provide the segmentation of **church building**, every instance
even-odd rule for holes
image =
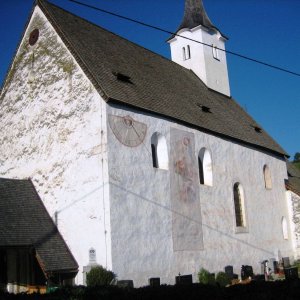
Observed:
[[[0,97],[0,177],[7,179],[31,180],[33,186],[64,241],[63,253],[68,257],[69,264],[64,272],[76,277],[74,283],[82,284],[91,264],[99,264],[115,272],[120,280],[132,279],[136,287],[148,284],[149,278],[159,277],[162,284],[174,284],[177,274],[192,274],[194,283],[201,267],[213,272],[223,271],[225,266],[231,265],[238,275],[242,265],[251,265],[255,273],[261,273],[261,262],[267,259],[279,260],[283,257],[295,257],[285,181],[288,177],[286,163],[287,154],[268,134],[231,96],[225,49],[227,38],[209,19],[201,0],[186,0],[183,20],[176,33],[168,39],[172,60],[167,59],[75,15],[45,0],[37,0],[3,85]],[[9,246],[22,247],[22,242],[16,237],[14,245],[0,239],[0,254]],[[60,261],[60,254],[53,251],[53,257]],[[8,208],[18,204],[14,200]]]

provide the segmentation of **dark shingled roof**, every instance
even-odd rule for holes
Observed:
[[[276,154],[285,155],[285,151],[263,130],[259,130],[260,126],[231,98],[211,90],[191,71],[167,59],[129,41],[43,0],[36,1],[79,64],[106,102],[113,101],[167,117],[205,132],[252,145],[252,146],[269,150]],[[209,107],[211,113],[204,112],[199,105]],[[130,79],[124,81],[116,74],[121,74]]]
[[[222,35],[222,36],[226,38],[220,31],[217,27],[213,25],[213,24],[209,18],[204,7],[202,0],[187,0],[185,1],[185,5],[184,16],[182,22],[178,28],[176,32],[177,32],[182,29],[185,28],[191,29],[201,25],[209,29],[213,29],[219,31]],[[174,37],[173,35],[171,38]]]
[[[35,250],[39,261],[44,272],[77,272],[78,265],[64,241],[57,228],[50,217],[30,180],[20,180],[0,178],[0,247],[32,246]]]
[[[288,179],[286,183],[287,188],[295,193],[300,196],[300,171],[293,163],[287,162],[288,175]]]

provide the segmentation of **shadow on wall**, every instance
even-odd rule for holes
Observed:
[[[268,250],[264,249],[240,239],[225,232],[219,230],[208,225],[191,218],[181,213],[182,212],[175,211],[171,208],[163,205],[152,200],[146,198],[134,192],[128,190],[119,185],[116,184],[112,182],[110,182],[110,184],[121,190],[131,194],[138,198],[143,200],[156,206],[164,210],[166,210],[190,221],[190,222],[194,222],[203,226],[213,231],[217,232],[217,233],[226,237],[229,239],[233,240],[245,245],[246,246],[263,252],[267,255],[272,255],[273,257],[274,253]]]

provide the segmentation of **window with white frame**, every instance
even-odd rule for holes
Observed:
[[[191,57],[191,50],[189,45],[187,45],[187,55],[186,59],[190,59]]]
[[[162,134],[156,132],[152,135],[151,140],[151,147],[152,157],[153,167],[156,168],[163,169],[167,170],[168,168],[169,161],[168,156],[168,151],[166,139]]]
[[[199,153],[198,156],[198,162],[199,174],[200,184],[210,186],[214,185],[213,184],[212,163],[211,155],[208,149],[204,148],[202,148]]]
[[[213,56],[216,60],[220,60],[219,51],[219,50],[216,45],[212,44],[212,52]]]
[[[264,178],[265,188],[268,189],[272,189],[272,183],[270,170],[268,166],[269,165],[264,165],[263,170]]]
[[[244,198],[244,193],[242,185],[239,183],[235,183],[233,187],[234,204],[236,227],[246,227],[245,207]]]
[[[184,47],[183,46],[182,51],[183,60],[186,60],[186,48]]]
[[[187,60],[191,58],[191,50],[189,45],[186,46],[188,47],[183,47],[182,50],[183,60]]]
[[[288,226],[287,221],[285,217],[282,217],[281,224],[282,222],[282,229],[283,239],[288,240]]]

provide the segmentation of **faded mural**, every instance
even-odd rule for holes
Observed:
[[[171,202],[173,214],[172,216],[173,246],[174,251],[191,250],[199,250],[203,249],[203,240],[199,191],[199,177],[196,158],[195,155],[195,143],[194,134],[173,128],[171,128],[171,181]]]

